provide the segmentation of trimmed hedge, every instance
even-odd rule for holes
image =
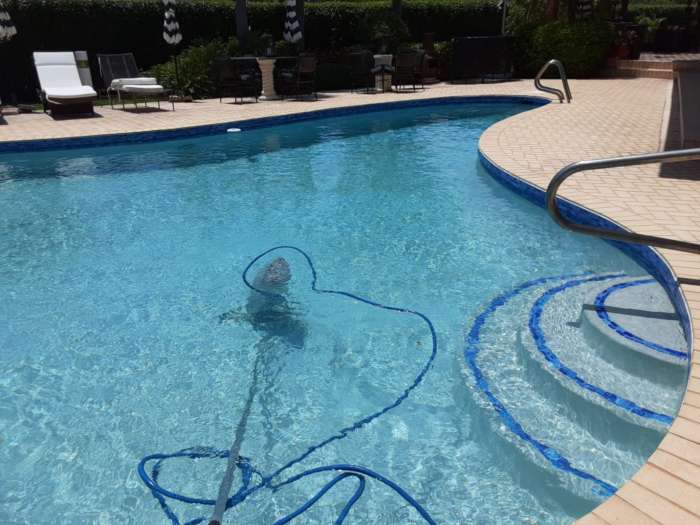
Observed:
[[[533,31],[531,40],[529,44],[529,62],[526,66],[527,71],[534,75],[537,70],[552,57],[556,57],[565,65],[568,75],[572,77],[585,77],[596,73],[603,67],[614,36],[612,24],[606,21],[593,19],[570,24],[555,22],[539,26]]]
[[[651,5],[643,4],[635,4],[629,6],[629,14],[633,19],[639,16],[645,16],[653,18],[664,18],[667,25],[684,25],[688,24],[687,7],[685,4],[655,4]]]
[[[0,78],[0,96],[15,91],[25,98],[33,96],[35,81],[30,52],[37,50],[87,50],[90,56],[94,79],[97,72],[95,61],[95,53],[134,52],[139,66],[144,69],[165,61],[174,52],[162,39],[163,6],[161,0],[18,0],[18,10],[11,13],[20,33],[8,43],[0,45],[0,62],[3,66],[3,74]],[[403,15],[412,39],[420,40],[424,32],[434,32],[437,40],[446,40],[455,36],[497,34],[500,30],[500,13],[494,0],[403,0]],[[388,0],[331,0],[306,3],[306,43],[308,49],[331,49],[366,43],[368,22],[388,12],[391,4]],[[177,4],[176,12],[184,37],[180,50],[195,42],[229,38],[235,34],[234,2],[230,0],[183,0]],[[284,17],[284,2],[253,2],[249,4],[249,20],[253,31],[270,33],[276,39],[281,39]]]

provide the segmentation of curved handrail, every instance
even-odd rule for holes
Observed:
[[[563,103],[565,97],[568,104],[571,102],[572,98],[571,92],[569,87],[568,80],[564,67],[561,61],[555,59],[551,59],[541,68],[535,77],[534,81],[536,89],[555,95],[559,98],[560,103]],[[541,78],[548,68],[553,65],[556,66],[563,84],[564,92],[558,89],[542,85],[541,82]]]
[[[691,149],[678,150],[655,153],[576,162],[562,168],[549,183],[546,193],[546,201],[548,212],[561,227],[577,232],[600,237],[612,240],[653,246],[693,253],[700,254],[700,244],[676,240],[655,236],[638,234],[627,231],[617,231],[578,224],[564,217],[557,204],[557,191],[566,179],[577,172],[660,162],[674,162],[700,160],[700,147]]]

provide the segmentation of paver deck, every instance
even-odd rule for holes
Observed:
[[[651,78],[576,80],[570,82],[575,100],[569,105],[555,103],[516,115],[489,128],[482,136],[480,146],[484,154],[508,172],[544,188],[556,171],[568,163],[579,160],[655,151],[676,146],[677,134],[671,81]],[[256,104],[235,105],[210,101],[176,105],[176,111],[134,113],[98,108],[99,117],[57,121],[43,114],[6,116],[7,125],[0,125],[0,141],[117,133],[166,129],[344,106],[353,106],[406,99],[458,95],[511,94],[536,95],[531,81],[516,81],[499,84],[473,85],[436,85],[416,94],[363,94],[331,93],[317,102],[295,101],[272,101]],[[640,471],[610,499],[579,521],[582,525],[663,523],[676,525],[700,523],[700,355],[693,353],[689,385],[680,412],[658,449]],[[652,165],[577,174],[563,186],[563,195],[638,232],[700,242],[700,163],[695,164]],[[661,250],[678,277],[691,312],[695,347],[700,347],[700,256]]]

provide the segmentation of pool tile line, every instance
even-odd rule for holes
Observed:
[[[543,97],[523,95],[452,95],[447,96],[373,103],[351,106],[334,107],[287,114],[252,118],[213,124],[198,125],[169,129],[120,133],[102,134],[64,138],[34,139],[11,141],[0,141],[0,153],[17,153],[29,151],[39,151],[133,144],[224,134],[231,128],[237,128],[243,131],[320,119],[395,110],[464,103],[477,104],[507,104],[516,103],[538,107],[548,104],[550,100]]]

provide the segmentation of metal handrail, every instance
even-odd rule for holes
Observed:
[[[565,97],[568,104],[571,102],[572,98],[567,76],[563,65],[561,61],[555,59],[551,59],[540,69],[535,78],[534,81],[536,89],[555,95],[559,98],[560,103],[563,103]],[[564,92],[558,89],[542,85],[541,82],[541,78],[548,68],[553,65],[557,67],[564,88]]]
[[[676,240],[655,236],[638,234],[627,231],[617,231],[578,224],[564,217],[557,204],[557,191],[566,179],[577,172],[644,164],[700,160],[700,147],[691,149],[678,150],[655,153],[576,162],[561,169],[549,183],[546,194],[546,201],[548,212],[561,227],[577,232],[613,240],[647,245],[693,253],[700,254],[700,244]]]

